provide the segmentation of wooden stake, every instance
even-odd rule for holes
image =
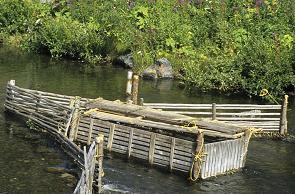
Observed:
[[[138,75],[134,75],[133,77],[132,88],[132,98],[133,104],[138,104],[138,91],[139,77]]]
[[[213,103],[212,106],[212,120],[216,120],[216,103]]]
[[[72,142],[74,140],[75,134],[79,124],[80,115],[79,111],[80,103],[80,99],[78,98],[76,98],[74,106],[74,110],[73,115],[71,119],[71,125],[69,134],[69,138]],[[67,130],[65,133],[66,137],[67,135]]]
[[[154,159],[155,146],[156,134],[154,133],[152,133],[150,138],[150,142],[149,157],[149,161],[150,165],[153,165]]]
[[[173,169],[173,163],[175,148],[175,139],[173,136],[171,139],[171,146],[170,150],[171,149],[170,154],[170,158],[169,167],[171,173]]]
[[[129,136],[128,151],[128,160],[130,158],[132,149],[132,145],[133,137],[134,129],[132,128],[131,127]]]
[[[196,142],[197,140],[197,145],[196,147],[195,154],[197,154],[201,153],[204,148],[204,135],[202,132],[198,134],[197,138]],[[193,179],[197,179],[199,176],[201,171],[202,163],[202,162],[198,160],[194,162],[193,171]],[[193,160],[195,160],[195,156],[192,157],[194,157]]]
[[[144,102],[144,100],[145,99],[141,98],[140,99],[139,105],[142,106],[143,106]]]
[[[7,83],[10,84],[8,85],[15,86],[15,82],[16,84],[15,80],[11,80]],[[15,91],[10,92],[12,93],[12,98],[14,98],[14,94],[13,96],[14,92]]]
[[[115,128],[115,124],[111,124],[110,129],[108,141],[107,145],[107,149],[110,153],[112,149],[112,147],[114,134]]]
[[[92,117],[90,121],[89,131],[87,143],[87,145],[90,145],[91,144],[92,134],[93,128],[94,120]]]
[[[102,165],[103,161],[103,146],[104,136],[100,134],[99,136],[95,138],[96,145],[96,149],[97,153],[96,156],[96,160],[98,164],[98,173],[96,177],[97,177],[97,183],[96,187],[97,189],[97,193],[101,193],[102,191],[102,183],[103,169]]]
[[[130,101],[131,100],[132,90],[132,77],[133,73],[132,71],[128,71],[127,78],[126,94],[127,98],[126,96],[126,102]]]
[[[287,133],[287,115],[288,99],[288,95],[285,95],[283,100],[281,112],[280,127],[280,134],[282,135],[286,135]]]

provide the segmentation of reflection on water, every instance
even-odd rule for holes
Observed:
[[[19,86],[69,95],[79,95],[92,98],[101,97],[112,100],[117,99],[124,100],[124,92],[126,84],[126,70],[107,66],[97,67],[93,69],[72,61],[60,61],[52,60],[45,56],[24,54],[6,47],[0,49],[0,87],[1,91],[0,98],[0,192],[19,193],[69,193],[73,190],[73,186],[61,178],[59,174],[48,173],[45,169],[51,166],[63,166],[69,168],[73,168],[68,158],[61,152],[53,142],[29,131],[23,122],[14,115],[3,115],[4,92],[7,81],[14,78]],[[294,182],[295,178],[295,144],[277,141],[265,140],[253,140],[250,144],[246,166],[243,170],[228,176],[223,176],[201,181],[196,184],[189,184],[184,177],[151,168],[147,168],[140,164],[117,159],[111,155],[104,160],[105,170],[106,175],[104,179],[106,193],[241,193],[291,193],[295,188]],[[144,98],[145,102],[209,103],[249,103],[253,100],[244,99],[239,96],[225,97],[227,96],[196,93],[189,96],[186,91],[178,89],[176,81],[167,80],[155,81],[140,81],[140,97]],[[295,110],[291,110],[289,114],[289,128],[294,129]],[[294,99],[290,99],[290,108],[294,109]]]

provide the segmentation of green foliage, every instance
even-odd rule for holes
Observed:
[[[99,24],[90,19],[87,23],[81,23],[71,17],[69,11],[62,15],[60,12],[56,12],[54,18],[49,18],[42,22],[41,26],[37,27],[37,29],[32,33],[30,35],[28,39],[28,47],[33,50],[37,50],[44,49],[49,51],[53,57],[59,58],[60,57],[67,57],[85,59],[92,62],[96,62],[101,59],[100,55],[102,48],[102,40],[98,32],[100,28]]]
[[[89,61],[94,63],[108,56],[115,57],[121,54],[132,53],[136,65],[134,71],[141,72],[158,58],[165,57],[172,63],[176,74],[188,84],[203,90],[217,90],[227,92],[243,92],[249,95],[258,96],[261,89],[266,89],[275,96],[280,96],[288,89],[294,89],[295,85],[294,73],[295,69],[295,30],[295,4],[290,0],[283,1],[273,0],[255,1],[251,0],[195,1],[199,2],[173,0],[169,1],[123,0],[110,1],[96,0],[73,1],[69,6],[64,0],[57,4],[42,4],[31,0],[0,0],[0,30],[10,34],[21,33],[25,38],[24,47],[31,50],[50,52],[53,57],[70,57]]]
[[[41,18],[42,18],[50,14],[50,7],[46,5],[42,5],[36,0],[35,1],[31,0],[0,0],[0,29],[2,32],[6,32],[8,34],[13,35],[19,33],[24,34],[22,33],[26,33],[32,29],[30,29],[40,17]]]

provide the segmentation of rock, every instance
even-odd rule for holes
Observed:
[[[60,177],[64,179],[67,183],[75,183],[76,181],[76,177],[75,176],[68,173],[63,173],[63,175],[62,173]]]
[[[24,139],[31,141],[38,141],[40,139],[40,135],[32,133],[27,133],[24,137]]]
[[[162,59],[158,59],[155,64],[148,67],[142,74],[143,78],[151,79],[164,78],[173,78],[173,70],[171,65],[169,61],[165,58],[160,58]]]
[[[73,174],[77,174],[78,172],[78,170],[76,169],[71,169],[64,167],[54,166],[50,166],[52,167],[48,167],[44,170],[49,173],[60,174],[69,173]]]
[[[37,153],[51,153],[55,151],[53,149],[46,146],[38,146],[38,148],[36,150]]]
[[[67,169],[63,167],[48,167],[44,170],[47,172],[52,173],[66,173],[67,171]]]
[[[125,54],[127,55],[122,55],[117,58],[116,63],[119,65],[123,66],[125,68],[130,68],[130,69],[134,67],[134,64],[132,54]]]

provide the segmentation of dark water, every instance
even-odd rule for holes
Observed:
[[[15,79],[18,86],[71,95],[77,95],[94,98],[100,96],[107,99],[124,99],[124,93],[126,81],[126,70],[104,66],[95,69],[87,68],[82,64],[69,61],[60,61],[50,60],[47,56],[25,54],[3,46],[0,50],[0,173],[0,192],[15,193],[70,193],[73,189],[73,185],[62,178],[60,174],[48,173],[45,169],[52,166],[61,166],[69,168],[74,168],[69,160],[51,140],[30,131],[22,120],[12,115],[3,114],[5,87],[8,80]],[[281,141],[263,140],[253,139],[250,144],[246,165],[244,169],[232,175],[222,176],[201,181],[196,184],[191,185],[182,177],[155,169],[147,168],[139,164],[115,158],[104,160],[105,176],[105,193],[295,193],[295,144]],[[177,82],[165,81],[158,82],[142,81],[140,85],[140,96],[144,98],[146,102],[211,103],[249,103],[254,101],[237,96],[228,96],[204,94],[197,94],[190,96],[184,91],[177,87]],[[289,132],[295,131],[295,106],[294,99],[290,99],[290,105],[289,118]]]

